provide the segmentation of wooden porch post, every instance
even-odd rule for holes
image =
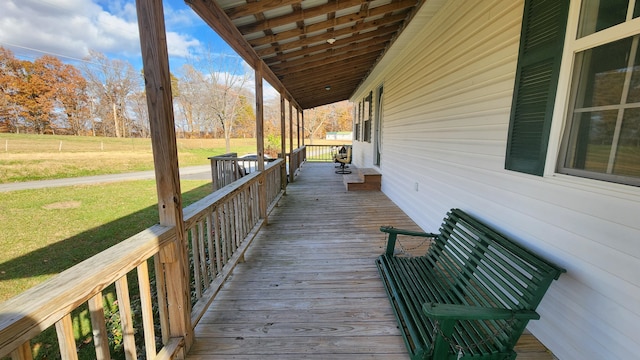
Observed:
[[[256,126],[257,148],[257,156],[258,162],[257,167],[259,171],[264,172],[265,168],[264,161],[264,128],[263,95],[263,79],[262,62],[257,62],[255,68],[255,83],[256,105]],[[259,197],[260,217],[267,222],[267,209],[266,178],[262,175],[259,181]]]
[[[285,101],[284,96],[281,91],[280,96],[280,101],[281,123],[280,121],[281,129],[281,157],[286,161],[286,124]],[[286,190],[287,179],[286,166],[282,169],[281,183],[282,190]]]
[[[304,116],[304,112],[305,111],[301,110],[301,114],[302,130],[302,144],[304,147],[305,143],[305,127]]]
[[[162,0],[136,0],[137,12],[144,72],[145,85],[148,107],[158,200],[159,220],[161,225],[174,227],[176,238],[174,243],[163,248],[159,254],[166,278],[167,309],[169,320],[168,333],[170,337],[183,338],[186,352],[193,342],[193,330],[191,322],[191,310],[187,248],[184,226],[174,119],[165,25]]]
[[[301,147],[300,132],[300,111],[297,107],[296,110],[297,121],[296,123],[297,129],[297,146],[298,148]]]
[[[289,160],[290,165],[289,168],[289,179],[292,184],[294,181],[294,174],[296,169],[295,160],[293,154],[293,106],[290,100],[289,105],[289,146],[290,150],[289,155],[290,153]]]

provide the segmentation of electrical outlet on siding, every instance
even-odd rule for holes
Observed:
[[[414,184],[414,189],[417,193],[419,190],[419,184],[420,183],[416,182]]]

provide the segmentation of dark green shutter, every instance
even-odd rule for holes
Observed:
[[[567,21],[569,0],[526,0],[525,5],[511,115],[505,165],[506,169],[538,175],[543,174],[553,110]]]

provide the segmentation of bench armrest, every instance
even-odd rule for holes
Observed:
[[[383,226],[379,228],[381,232],[389,233],[388,239],[387,246],[385,254],[392,257],[394,251],[396,239],[397,239],[397,235],[419,236],[420,237],[434,238],[438,236],[438,234],[407,230],[395,228],[391,226]]]
[[[426,303],[422,307],[423,312],[427,317],[439,320],[499,320],[503,319],[506,320],[514,318],[521,319],[537,320],[541,317],[538,313],[532,310],[512,310],[501,308],[496,308],[450,304]]]
[[[451,339],[453,334],[456,323],[461,320],[498,320],[523,319],[539,319],[540,317],[535,311],[529,310],[511,310],[507,309],[454,304],[424,303],[422,307],[423,313],[428,317],[437,320],[434,330],[432,346],[433,355],[433,359],[438,359],[445,358],[454,344]],[[459,346],[461,353],[463,348]]]

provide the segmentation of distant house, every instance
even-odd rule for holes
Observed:
[[[326,135],[326,140],[337,140],[352,141],[353,137],[353,132],[327,132]]]

